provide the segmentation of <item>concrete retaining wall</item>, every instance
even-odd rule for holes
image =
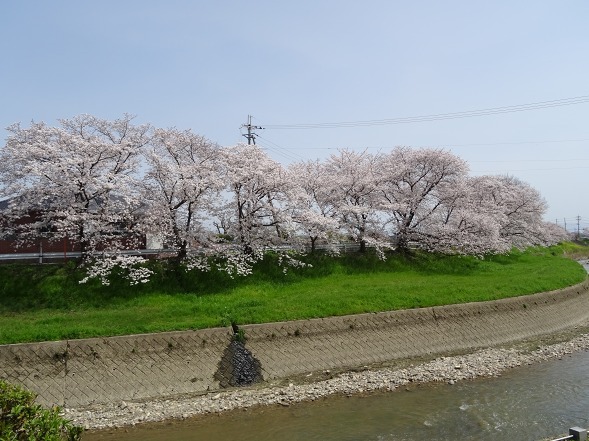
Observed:
[[[431,356],[492,346],[557,332],[576,326],[589,324],[589,280],[579,285],[551,292],[494,301],[340,317],[246,326],[241,327],[247,339],[244,346],[257,361],[264,380],[283,378],[329,369],[344,369],[421,356]],[[227,383],[222,377],[227,370],[221,368],[234,335],[230,327],[203,330],[0,346],[0,377],[14,383],[22,384],[39,395],[38,401],[44,404],[77,407],[92,404],[200,393],[217,390]]]

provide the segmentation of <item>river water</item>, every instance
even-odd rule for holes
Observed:
[[[441,384],[418,385],[392,392],[349,397],[334,396],[314,402],[296,404],[289,407],[264,407],[177,421],[140,426],[128,429],[108,430],[85,434],[83,441],[157,441],[166,440],[185,441],[204,440],[299,441],[349,441],[424,440],[540,440],[568,433],[568,427],[589,427],[589,352],[579,352],[559,360],[548,361],[507,371],[500,377],[460,382],[453,385]]]

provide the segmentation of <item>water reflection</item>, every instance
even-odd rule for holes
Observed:
[[[333,397],[310,403],[301,403],[287,408],[275,407],[236,411],[223,415],[216,415],[129,429],[86,434],[83,441],[108,440],[137,441],[175,440],[182,441],[205,440],[305,441],[320,440],[334,441],[373,440],[503,440],[516,439],[537,440],[565,433],[573,426],[589,427],[589,353],[583,352],[566,358],[511,370],[501,377],[463,382],[451,386],[443,384],[416,386],[399,391],[359,397]]]

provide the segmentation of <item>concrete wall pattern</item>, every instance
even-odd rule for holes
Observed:
[[[487,302],[454,305],[267,324],[241,326],[246,338],[243,349],[259,370],[255,377],[265,380],[281,379],[326,370],[348,369],[422,356],[434,356],[498,345],[557,332],[589,323],[589,280],[581,284],[556,291]],[[77,407],[103,403],[170,397],[220,390],[222,385],[236,384],[222,375],[233,375],[237,368],[222,368],[235,354],[235,348],[229,351],[235,336],[231,328],[216,328],[202,330],[0,346],[0,378],[22,385],[38,394],[38,401],[43,404]]]

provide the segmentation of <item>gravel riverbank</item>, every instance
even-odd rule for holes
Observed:
[[[288,406],[298,402],[318,399],[333,394],[356,394],[379,390],[393,391],[410,383],[445,382],[451,384],[461,380],[500,375],[506,369],[560,357],[582,350],[589,350],[589,335],[587,328],[575,330],[566,335],[552,336],[552,341],[567,340],[554,343],[543,341],[526,342],[513,347],[484,349],[465,355],[445,356],[419,363],[409,361],[399,362],[392,366],[375,369],[366,367],[362,370],[337,374],[327,371],[286,384],[271,384],[250,388],[237,389],[197,396],[138,402],[123,402],[80,409],[62,409],[65,417],[88,429],[96,429],[129,426],[141,423],[187,418],[198,415],[268,405]]]

